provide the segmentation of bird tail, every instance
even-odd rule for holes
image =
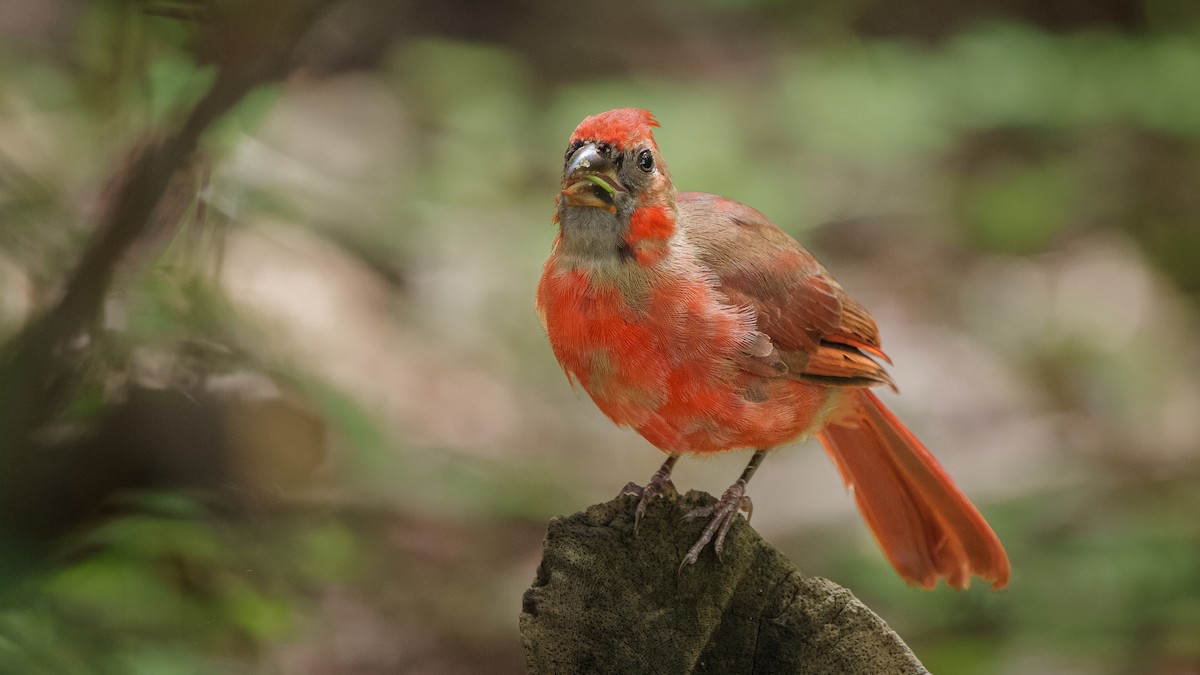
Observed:
[[[990,582],[994,591],[1007,585],[1011,567],[1002,545],[986,521],[954,483],[934,457],[875,395],[865,388],[846,392],[854,399],[852,413],[825,427],[818,437],[852,491],[861,513],[891,564],[906,581],[929,591],[941,577],[953,588],[967,588],[971,574]]]

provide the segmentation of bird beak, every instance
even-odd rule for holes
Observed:
[[[562,196],[568,204],[578,206],[593,206],[616,212],[613,198],[616,193],[626,191],[625,187],[617,180],[615,164],[600,151],[596,144],[588,143],[577,149],[567,161],[563,177]]]

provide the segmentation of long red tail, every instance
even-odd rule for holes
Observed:
[[[854,399],[854,414],[826,427],[818,436],[839,470],[847,486],[852,489],[860,511],[889,561],[905,580],[927,590],[934,587],[941,577],[953,588],[966,588],[972,574],[992,583],[993,590],[1006,586],[1011,570],[1006,552],[991,528],[922,443],[866,388],[850,392]]]

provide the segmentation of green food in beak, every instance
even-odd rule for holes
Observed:
[[[598,186],[610,194],[614,194],[617,189],[601,176],[593,174],[584,174],[582,177]]]

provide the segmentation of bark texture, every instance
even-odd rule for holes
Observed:
[[[550,522],[538,576],[525,594],[519,628],[529,674],[544,675],[563,673],[674,673],[919,674],[928,672],[893,630],[848,591],[826,579],[803,576],[789,560],[765,542],[742,518],[731,528],[720,563],[708,548],[696,565],[680,570],[679,561],[701,531],[705,520],[685,521],[686,511],[715,501],[711,496],[694,491],[676,500],[659,500],[650,507],[635,536],[633,530],[634,497],[623,497]]]

